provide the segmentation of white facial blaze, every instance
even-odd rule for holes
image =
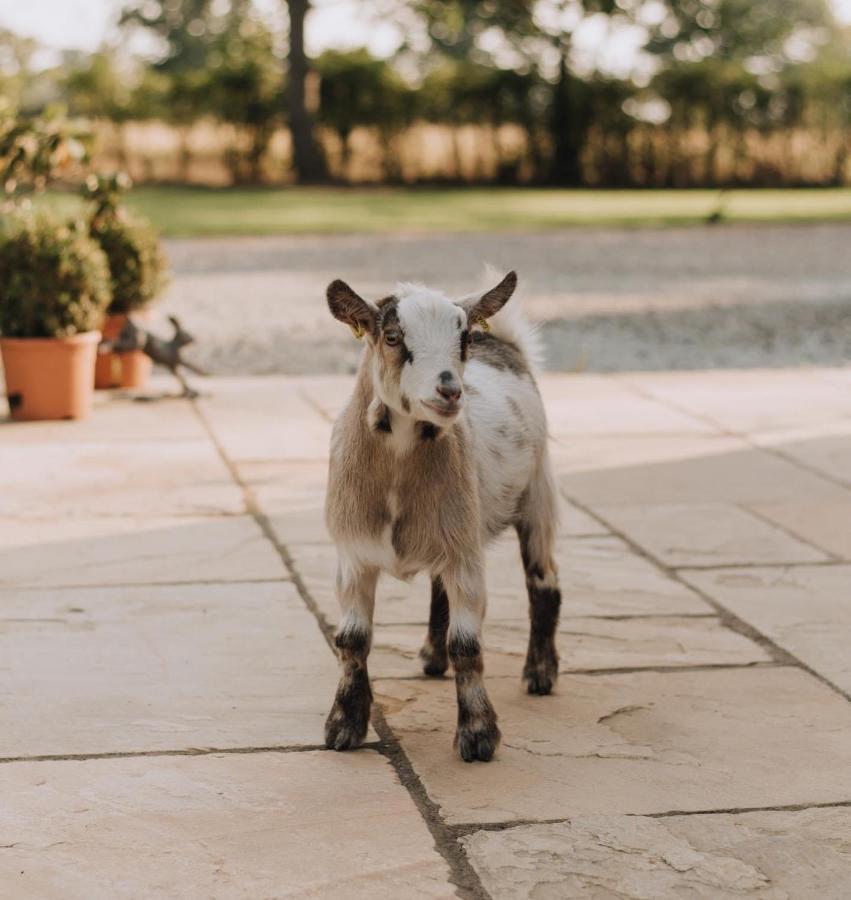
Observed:
[[[439,425],[446,424],[446,420],[423,404],[441,401],[438,391],[442,374],[448,372],[457,386],[462,386],[463,364],[461,357],[461,334],[466,328],[466,316],[462,309],[442,294],[420,286],[402,285],[398,290],[399,301],[398,312],[406,346],[414,359],[404,365],[400,377],[400,392],[411,400],[413,414],[418,418],[432,421]]]

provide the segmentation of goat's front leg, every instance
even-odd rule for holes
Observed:
[[[337,591],[342,613],[335,640],[340,656],[342,671],[333,706],[325,723],[325,742],[328,749],[345,750],[356,747],[363,742],[368,729],[372,697],[367,668],[367,659],[371,644],[373,612],[378,569],[349,564],[341,560],[337,575]]]
[[[483,574],[483,561],[481,557],[444,572],[443,579],[449,600],[450,620],[448,635],[448,654],[455,672],[458,709],[458,720],[455,745],[462,759],[469,762],[475,760],[490,761],[502,737],[497,724],[497,716],[487,694],[483,681],[483,667],[481,647],[481,627],[486,604],[485,586]]]

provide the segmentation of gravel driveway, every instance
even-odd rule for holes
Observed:
[[[325,308],[324,288],[333,277],[343,277],[368,298],[386,295],[397,280],[421,280],[457,294],[474,288],[483,262],[519,271],[527,312],[542,323],[550,369],[599,371],[768,366],[845,363],[851,353],[851,224],[786,226],[724,226],[650,230],[574,230],[557,232],[467,235],[325,236],[169,240],[166,244],[175,275],[161,311],[180,315],[198,338],[193,358],[216,373],[268,373],[351,372],[360,350],[344,328],[333,321]]]

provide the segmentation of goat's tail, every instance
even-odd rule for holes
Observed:
[[[522,294],[516,293],[501,310],[488,320],[491,333],[499,339],[515,344],[520,350],[532,370],[537,371],[543,368],[545,356],[538,325],[530,321],[524,314]],[[499,281],[503,275],[494,266],[485,265],[484,284],[489,288]]]

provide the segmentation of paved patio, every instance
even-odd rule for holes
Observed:
[[[333,556],[321,519],[329,427],[351,384],[347,377],[210,379],[198,403],[103,397],[89,422],[0,425],[0,894],[16,898],[284,897],[653,898],[846,898],[851,870],[851,370],[812,369],[597,376],[548,375],[543,380],[565,513],[558,553],[565,598],[560,633],[563,673],[554,697],[526,697],[519,681],[527,630],[523,581],[516,549],[506,537],[489,554],[490,606],[485,630],[486,672],[505,740],[492,765],[465,765],[451,753],[455,710],[453,681],[421,678],[416,657],[428,616],[427,583],[381,583],[371,669],[378,706],[366,748],[347,755],[322,749],[322,727],[338,675],[329,640],[336,619]]]

